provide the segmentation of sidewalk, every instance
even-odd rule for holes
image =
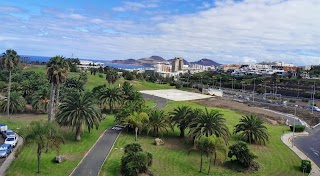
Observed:
[[[284,143],[293,151],[300,157],[298,158],[310,160],[312,164],[312,169],[310,174],[308,175],[313,176],[318,176],[320,175],[320,171],[317,165],[309,158],[302,152],[296,147],[294,145],[292,148],[292,133],[285,133],[281,138],[282,142]],[[308,135],[307,131],[302,133],[295,133],[295,136],[303,136]]]

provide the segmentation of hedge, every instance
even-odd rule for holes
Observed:
[[[305,130],[305,126],[303,125],[295,125],[295,132],[303,132]],[[290,130],[293,131],[293,126],[290,126]]]

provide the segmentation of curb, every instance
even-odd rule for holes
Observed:
[[[118,139],[118,138],[122,132],[122,130],[121,130],[117,137],[112,145],[112,146],[109,152],[105,158],[101,166],[100,167],[98,174],[98,176],[99,176],[103,166],[109,155],[112,151],[114,146],[114,145]]]
[[[103,132],[91,147],[86,153],[81,160],[69,175],[70,176],[73,174],[78,167],[83,161],[84,159],[89,153],[100,139],[109,128],[108,128],[103,131]]]

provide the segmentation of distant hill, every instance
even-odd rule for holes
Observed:
[[[200,60],[195,62],[190,62],[190,64],[197,64],[207,66],[212,66],[212,65],[216,66],[220,66],[221,64],[218,63],[209,59],[205,58],[204,58]]]
[[[122,64],[135,65],[152,66],[159,62],[167,62],[172,63],[173,59],[166,60],[160,56],[150,56],[152,57],[142,58],[137,60],[135,59],[118,60],[114,60],[110,62],[113,63]],[[184,65],[197,64],[207,66],[213,66],[211,65],[217,66],[222,65],[218,63],[209,59],[208,59],[205,58],[195,62],[188,62],[188,61],[184,59]]]

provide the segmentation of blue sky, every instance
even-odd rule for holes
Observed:
[[[67,57],[75,56],[81,58],[110,60],[117,59],[140,58],[158,55],[168,59],[176,57],[182,57],[190,61],[198,60],[202,58],[209,58],[221,63],[251,63],[263,61],[282,61],[299,65],[320,64],[320,22],[319,18],[320,4],[319,0],[188,0],[142,0],[138,1],[112,0],[28,0],[0,0],[0,18],[2,22],[0,30],[0,51],[4,52],[8,48],[15,49],[20,55],[33,55],[48,56],[63,55]]]

